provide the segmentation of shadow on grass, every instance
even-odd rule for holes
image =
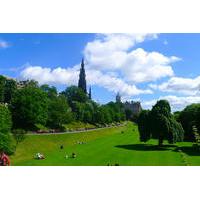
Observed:
[[[174,148],[177,146],[175,145],[164,145],[161,147],[157,146],[159,145],[143,144],[129,144],[125,145],[118,145],[114,147],[121,148],[129,150],[142,151],[161,151],[172,150],[171,148],[173,147]]]
[[[188,155],[191,156],[200,156],[200,149],[197,148],[192,146],[183,146],[178,148],[177,148],[173,151],[176,151],[183,150],[181,151]]]

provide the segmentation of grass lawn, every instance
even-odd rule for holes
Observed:
[[[125,166],[171,166],[200,165],[200,152],[194,151],[191,142],[183,142],[172,145],[168,145],[166,144],[164,148],[158,149],[156,140],[152,140],[145,144],[139,142],[137,127],[131,123],[129,123],[123,127],[108,128],[89,132],[82,133],[55,135],[28,135],[24,141],[18,145],[15,155],[11,156],[11,162],[13,166],[66,166],[64,165],[72,166],[103,166],[119,164]],[[43,153],[47,157],[43,160],[36,160],[32,157],[38,152]],[[70,156],[73,151],[77,154],[77,158],[65,158],[66,154]],[[77,144],[78,141],[82,142],[86,142],[86,144]],[[64,149],[60,149],[60,145],[64,145]]]

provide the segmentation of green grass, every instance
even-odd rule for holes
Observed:
[[[191,142],[182,142],[175,145],[169,145],[165,144],[165,147],[158,149],[156,140],[151,140],[146,144],[139,142],[137,127],[129,122],[126,126],[122,127],[103,129],[89,132],[81,133],[57,135],[29,135],[17,148],[15,155],[11,157],[12,165],[31,166],[61,166],[65,165],[78,166],[98,166],[113,165],[117,164],[125,166],[173,166],[196,165],[200,165],[200,152],[194,150]],[[38,152],[43,153],[47,159],[44,160],[36,160],[32,157]],[[65,158],[66,154],[70,156],[73,151],[77,154],[77,158]],[[86,142],[86,144],[77,144],[77,141]],[[60,150],[60,145],[64,145],[64,149]]]
[[[97,128],[93,125],[88,123],[78,122],[72,122],[69,124],[64,125],[65,129],[68,130],[73,130],[84,129],[88,129]]]

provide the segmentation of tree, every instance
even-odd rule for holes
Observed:
[[[16,146],[25,139],[26,135],[27,132],[25,130],[21,129],[16,129],[12,131],[13,135],[14,138],[16,142]]]
[[[200,120],[200,104],[192,104],[188,106],[182,111],[181,112],[179,116],[179,120],[182,125],[183,128],[185,132],[185,140],[193,141],[194,139],[193,128],[191,127],[196,126],[200,131],[200,124],[199,126]]]
[[[17,84],[15,80],[11,79],[7,79],[5,84],[4,95],[4,101],[5,103],[9,103],[10,105],[13,96],[14,96],[15,93],[17,89]]]
[[[52,86],[51,87],[47,84],[45,84],[39,87],[44,91],[45,92],[46,92],[49,98],[53,98],[57,96],[58,94],[56,87]]]
[[[36,124],[46,125],[46,123],[48,115],[48,98],[46,93],[39,88],[34,85],[29,85],[19,90],[18,89],[14,96],[11,103],[11,109],[14,128],[33,129],[34,129]]]
[[[4,152],[9,155],[14,153],[14,147],[13,147],[11,135],[8,133],[7,134],[3,133],[0,132],[0,152]]]
[[[60,95],[60,96],[52,98],[49,102],[48,113],[48,119],[47,123],[49,126],[50,127],[55,128],[59,128],[63,126],[61,125],[71,122],[73,118],[72,114],[71,109],[68,104],[66,98],[62,95]]]
[[[3,133],[10,133],[11,127],[12,127],[11,114],[8,108],[9,107],[3,104],[0,104],[0,132]]]
[[[0,104],[0,151],[2,151],[8,154],[9,154],[13,153],[12,142],[11,135],[10,135],[12,123],[11,120],[11,115],[9,110],[7,106],[3,104]]]
[[[70,105],[75,101],[77,102],[84,103],[88,100],[88,97],[87,96],[82,89],[77,87],[78,86],[71,86],[69,87],[63,92],[62,93],[67,99]]]
[[[149,117],[150,111],[148,110],[145,110],[141,111],[141,112],[138,118],[138,127],[140,135],[140,141],[145,142],[146,142],[150,139],[151,135],[150,122],[149,120],[151,118]]]
[[[0,75],[0,103],[3,102],[4,102],[4,94],[5,90],[6,78],[4,76]]]
[[[178,141],[182,141],[183,139],[183,130],[181,124],[177,122],[176,121],[171,113],[171,109],[169,104],[168,101],[164,100],[160,100],[155,104],[150,112],[146,111],[142,111],[138,119],[139,126],[140,140],[145,142],[149,140],[150,138],[157,139],[158,139],[158,146],[162,146],[164,140],[168,140],[169,143],[174,143]]]
[[[126,120],[132,120],[133,116],[133,111],[129,109],[125,109]]]

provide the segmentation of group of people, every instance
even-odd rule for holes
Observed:
[[[3,152],[0,152],[0,166],[9,166],[10,165],[10,161],[8,156]]]

